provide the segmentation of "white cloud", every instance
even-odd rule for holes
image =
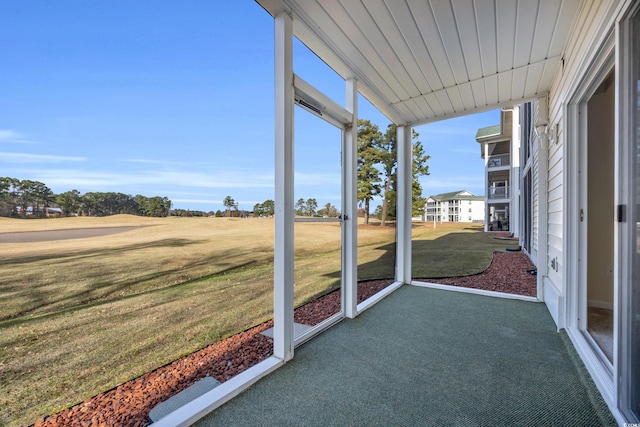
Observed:
[[[273,175],[269,173],[221,172],[164,171],[116,172],[111,172],[65,169],[50,169],[46,170],[35,170],[29,171],[30,175],[54,188],[81,188],[90,191],[126,191],[117,189],[124,188],[150,186],[198,188],[250,189],[261,188],[273,188]]]
[[[308,173],[296,172],[294,176],[295,184],[298,185],[315,185],[319,186],[336,185],[341,185],[341,178],[339,170],[336,174],[322,173]]]
[[[20,133],[9,129],[0,129],[0,143],[33,143]]]
[[[154,165],[169,166],[186,166],[187,164],[186,162],[182,162],[165,160],[160,160],[140,159],[124,159],[124,161],[129,163],[146,164]]]
[[[80,157],[50,155],[42,155],[26,153],[0,152],[0,160],[11,163],[49,163],[72,162],[81,162],[86,161],[86,158]]]

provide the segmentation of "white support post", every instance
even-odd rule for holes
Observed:
[[[397,177],[398,182],[397,201],[397,242],[396,265],[396,280],[405,283],[411,283],[411,234],[412,194],[412,143],[411,139],[412,127],[406,126],[397,126],[397,154],[398,158]]]
[[[342,170],[343,176],[342,180],[343,184],[343,216],[344,220],[342,226],[343,240],[342,259],[343,281],[343,305],[346,318],[353,318],[357,316],[357,206],[357,124],[358,120],[357,111],[357,81],[349,78],[346,82],[346,108],[352,115],[352,124],[343,128],[343,142],[342,151],[343,155]]]
[[[488,143],[483,143],[484,156],[485,170],[484,176],[485,184],[484,188],[485,194],[485,224],[484,231],[487,232],[489,231],[489,225],[492,219],[491,216],[491,211],[489,205],[489,181],[488,174],[489,176],[488,170],[489,152]]]
[[[510,184],[511,186],[509,196],[510,201],[509,224],[509,231],[516,237],[520,237],[520,226],[521,222],[520,213],[520,183],[521,179],[520,156],[520,114],[519,105],[512,107],[512,124],[511,147],[511,155]]]
[[[281,13],[275,17],[275,242],[274,265],[274,356],[286,362],[293,357],[294,338],[293,333],[294,309],[294,271],[293,267],[294,255],[294,192],[293,149],[293,122],[294,98],[292,49],[293,21],[286,13]]]

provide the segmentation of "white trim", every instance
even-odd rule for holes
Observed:
[[[620,410],[613,404],[615,395],[613,383],[614,383],[611,371],[603,362],[585,336],[583,332],[574,327],[566,328],[567,334],[580,358],[603,398],[607,404],[609,409],[616,420],[622,426],[627,422]]]
[[[294,347],[297,347],[313,338],[332,326],[340,322],[345,318],[342,311],[326,319],[320,323],[308,329],[294,339]]]
[[[264,377],[283,365],[285,363],[280,359],[272,356],[239,374],[206,393],[183,406],[168,414],[156,422],[152,424],[155,427],[177,427],[188,426],[210,413],[239,394]]]
[[[411,243],[412,245],[411,232],[412,223],[411,219],[412,207],[412,130],[410,126],[397,126],[397,181],[398,185],[397,194],[396,212],[397,222],[396,228],[397,238],[396,265],[396,280],[405,283],[410,283],[411,279]]]
[[[543,292],[543,299],[549,311],[559,330],[565,327],[565,309],[566,305],[564,296],[553,282],[548,277],[544,277]]]
[[[540,302],[539,298],[507,293],[470,288],[461,287],[418,281],[412,281],[410,285],[421,287],[443,290],[464,293],[486,296],[506,299],[510,299],[531,302]]]
[[[346,109],[340,106],[328,97],[300,77],[294,74],[293,78],[295,91],[295,102],[300,106],[315,115],[321,118],[339,128],[343,128],[352,124],[353,120],[353,114]]]
[[[635,403],[631,401],[633,393],[632,388],[636,385],[631,375],[633,363],[632,356],[632,334],[637,333],[634,329],[633,296],[633,277],[634,259],[636,250],[637,226],[638,217],[633,212],[635,203],[633,182],[640,171],[636,170],[634,151],[634,130],[637,125],[634,118],[636,101],[631,95],[639,90],[631,85],[636,84],[637,74],[640,70],[634,70],[634,66],[637,62],[633,55],[640,55],[640,50],[637,45],[638,41],[633,39],[633,30],[631,20],[638,17],[640,13],[640,4],[631,5],[621,19],[617,28],[616,73],[617,98],[616,137],[615,170],[619,172],[615,176],[615,205],[626,205],[627,214],[625,222],[616,222],[614,262],[614,280],[618,290],[614,295],[614,302],[616,317],[614,321],[614,355],[615,377],[618,378],[616,394],[618,406],[629,422],[638,422],[638,414],[629,409]],[[631,51],[631,47],[635,42],[636,52]]]
[[[346,218],[342,225],[342,286],[343,292],[342,305],[344,314],[349,318],[354,318],[358,315],[357,302],[357,244],[358,240],[357,233],[357,147],[358,95],[357,91],[358,85],[356,80],[350,79],[345,82],[346,102],[347,111],[351,114],[352,122],[342,130],[343,137],[342,148],[343,157],[342,168],[342,189],[343,213]]]
[[[405,284],[401,282],[394,282],[394,283],[386,287],[372,296],[368,298],[357,306],[357,309],[359,314],[375,305],[387,296]]]
[[[294,109],[292,34],[293,20],[284,12],[274,18],[275,46],[275,186],[275,237],[274,260],[274,355],[285,362],[293,358],[294,288],[294,188],[293,147]]]

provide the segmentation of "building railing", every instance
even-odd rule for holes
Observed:
[[[488,168],[492,168],[506,166],[510,165],[510,155],[511,154],[507,153],[505,154],[493,155],[489,157],[488,162]]]
[[[487,193],[488,195],[488,199],[500,199],[509,198],[509,186],[504,186],[496,187],[490,186]]]

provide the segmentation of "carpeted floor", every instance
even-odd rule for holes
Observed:
[[[484,426],[578,426],[617,425],[563,332],[558,332],[544,304],[495,298],[409,286],[404,286],[358,318],[344,321],[297,349],[293,360],[199,422],[199,426],[225,425],[260,426],[441,426],[447,425]]]

